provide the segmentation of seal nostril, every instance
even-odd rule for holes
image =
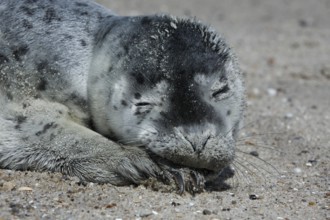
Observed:
[[[208,141],[211,137],[211,135],[208,135],[202,145],[202,150],[204,150],[205,146],[206,146]]]

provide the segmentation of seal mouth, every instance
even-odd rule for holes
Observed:
[[[195,147],[190,143],[186,143],[181,140],[183,139],[176,139],[170,143],[163,138],[157,141],[153,141],[147,145],[148,150],[160,157],[172,162],[173,163],[183,167],[187,167],[197,169],[201,169],[202,172],[219,172],[226,167],[231,164],[234,159],[235,155],[235,141],[231,138],[226,139],[212,136],[212,137],[208,138],[207,144],[203,148]]]

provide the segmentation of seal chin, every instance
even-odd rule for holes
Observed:
[[[207,138],[206,142],[199,142],[201,144],[197,146],[198,142],[192,142],[188,138],[183,139],[179,137],[173,138],[174,135],[166,136],[161,137],[159,134],[157,140],[152,141],[147,145],[148,149],[157,155],[179,165],[184,166],[201,169],[205,169],[218,172],[222,170],[230,164],[234,160],[235,152],[235,141],[231,138],[223,138],[211,136]]]

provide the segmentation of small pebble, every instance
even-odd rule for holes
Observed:
[[[250,155],[257,157],[259,156],[259,153],[256,151],[252,151],[251,150]]]
[[[326,192],[325,194],[325,198],[330,198],[330,192]]]
[[[267,60],[268,67],[269,66],[273,66],[275,63],[275,58],[273,57],[269,57]]]
[[[253,87],[252,92],[254,96],[259,96],[260,94],[260,90],[258,88],[254,88]]]
[[[272,88],[268,88],[267,91],[268,95],[272,97],[276,96],[277,94],[277,90]]]
[[[311,206],[315,206],[317,204],[314,202],[309,202],[308,205]]]
[[[307,167],[312,167],[312,163],[308,162],[306,164]]]
[[[210,210],[206,209],[203,210],[203,215],[211,215],[212,213]]]
[[[251,194],[250,196],[249,194],[249,199],[251,200],[255,200],[259,199],[259,196],[255,194]]]
[[[177,29],[177,25],[173,22],[171,22],[170,25],[172,28]]]
[[[153,39],[157,39],[158,37],[155,35],[154,35],[149,36]]]
[[[312,165],[316,165],[317,161],[318,160],[308,160],[308,163],[311,163]]]
[[[18,191],[33,191],[33,189],[29,187],[22,187],[18,188]]]
[[[288,118],[293,118],[293,114],[291,113],[287,113],[285,116],[285,118],[290,119]]]
[[[115,203],[111,203],[107,205],[106,204],[105,208],[112,208],[118,205]]]
[[[175,207],[180,205],[180,203],[174,202],[174,201],[170,204]]]
[[[330,79],[330,67],[323,67],[321,70],[321,76],[322,74],[325,78]]]
[[[297,167],[298,168],[294,168],[294,172],[297,174],[301,174],[302,173],[302,169]]]
[[[2,184],[2,188],[6,191],[10,191],[15,189],[16,185],[14,182],[8,181],[10,182],[5,182]]]
[[[135,215],[142,218],[143,218],[153,215],[153,213],[151,212],[144,212],[146,213],[142,213]]]
[[[212,213],[210,210],[206,209],[203,210],[203,215],[211,215]]]
[[[299,22],[298,23],[300,27],[307,27],[308,26],[308,22],[306,20],[302,19],[301,19],[297,21]]]

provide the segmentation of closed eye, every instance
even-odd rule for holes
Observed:
[[[226,83],[226,85],[212,93],[212,97],[215,98],[221,95],[222,94],[226,93],[230,90],[228,85]]]
[[[144,106],[148,106],[152,104],[151,103],[145,102],[138,102],[140,103],[136,103],[135,106],[140,107]]]

